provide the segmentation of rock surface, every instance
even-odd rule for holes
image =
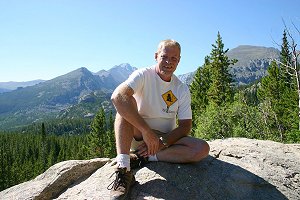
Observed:
[[[134,171],[137,182],[132,188],[131,199],[135,200],[150,199],[169,199],[180,200],[201,199],[206,200],[215,199],[219,200],[230,199],[270,199],[274,200],[289,199],[295,200],[300,199],[300,144],[283,144],[270,141],[264,141],[239,138],[230,138],[232,139],[218,140],[210,142],[211,149],[210,156],[200,162],[191,164],[174,164],[159,162],[151,162],[141,169]],[[66,161],[55,165],[48,169],[45,173],[30,181],[12,187],[0,192],[0,199],[56,199],[60,200],[65,199],[109,199],[109,191],[107,187],[114,179],[113,173],[112,160],[103,158],[84,161]]]

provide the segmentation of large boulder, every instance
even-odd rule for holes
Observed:
[[[300,144],[283,144],[270,141],[265,141],[237,138],[233,138],[222,140],[216,140],[209,143],[211,147],[210,155],[201,162],[190,164],[175,164],[159,162],[153,162],[138,170],[134,171],[137,182],[132,188],[131,199],[135,200],[150,199],[176,199],[180,200],[201,199],[206,200],[215,199],[219,200],[230,199],[291,199],[295,200],[300,199]],[[113,172],[112,159],[95,159],[88,161],[68,161],[57,164],[48,169],[45,173],[30,181],[23,183],[0,192],[0,199],[109,199],[109,191],[107,187],[114,179]]]

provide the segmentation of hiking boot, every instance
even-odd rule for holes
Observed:
[[[140,156],[139,155],[135,153],[131,153],[130,156],[130,168],[132,169],[141,168],[146,164],[149,162],[148,159],[148,157],[144,157]]]
[[[108,190],[112,190],[110,192],[110,199],[115,200],[124,200],[128,198],[130,193],[131,187],[135,182],[135,178],[131,171],[126,171],[126,168],[117,168],[115,172],[116,176],[115,180],[107,187]]]

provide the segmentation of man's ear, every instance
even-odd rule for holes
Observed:
[[[154,57],[157,62],[158,53],[156,52],[154,56]]]

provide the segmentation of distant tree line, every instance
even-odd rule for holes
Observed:
[[[15,133],[11,132],[0,132],[0,191],[17,184],[30,180],[43,172],[56,163],[67,160],[73,160],[90,159],[100,157],[112,157],[116,156],[113,126],[113,120],[112,113],[108,114],[108,121],[103,109],[101,108],[93,120],[89,124],[85,121],[77,119],[72,122],[68,120],[53,121],[50,123],[36,123]]]

